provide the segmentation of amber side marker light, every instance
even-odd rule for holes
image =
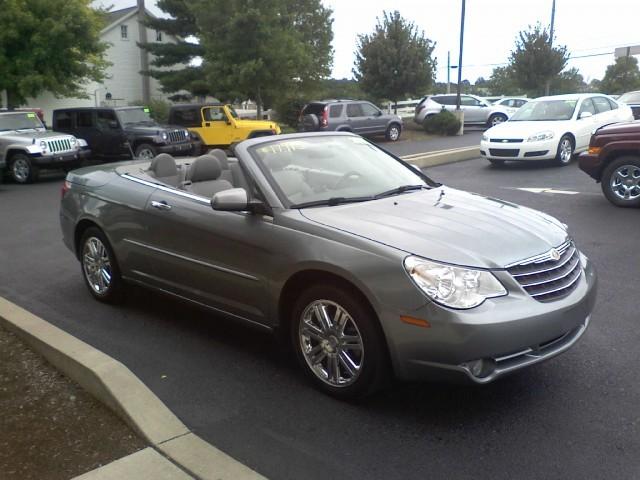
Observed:
[[[602,149],[602,147],[593,146],[589,146],[588,151],[589,154],[596,154],[596,155],[600,153]]]
[[[426,320],[422,319],[420,319],[408,316],[400,316],[400,320],[405,323],[412,325],[421,327],[425,328],[429,328],[431,327],[430,323]]]

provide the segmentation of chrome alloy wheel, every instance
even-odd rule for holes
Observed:
[[[143,160],[152,160],[155,156],[153,151],[149,148],[144,148],[140,150],[139,150],[137,158]]]
[[[21,183],[27,182],[30,172],[30,166],[27,160],[23,158],[19,158],[12,162],[12,174],[15,180]]]
[[[610,184],[611,190],[618,198],[627,201],[634,200],[640,197],[640,167],[635,165],[622,165],[615,170],[611,176]]]
[[[309,304],[301,314],[299,329],[299,339],[302,353],[307,364],[318,378],[333,387],[344,387],[350,385],[356,381],[362,369],[364,357],[363,339],[353,319],[345,309],[338,304],[329,300],[316,300]]]
[[[83,270],[87,281],[93,291],[99,295],[106,294],[111,284],[112,274],[111,262],[106,248],[102,241],[96,237],[89,237],[86,241],[83,248]]]
[[[400,135],[400,131],[398,127],[396,126],[392,126],[389,130],[389,139],[393,141],[397,141]]]
[[[571,160],[573,151],[573,147],[570,138],[562,138],[559,148],[560,152],[560,159],[562,163],[569,163]]]

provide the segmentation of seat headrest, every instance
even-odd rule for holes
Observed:
[[[212,155],[207,154],[196,158],[189,169],[187,181],[196,182],[216,180],[221,176],[221,167],[217,158]]]
[[[228,163],[228,159],[227,155],[223,150],[219,149],[214,149],[209,152],[209,155],[211,155],[217,158],[222,169],[224,170],[228,170],[229,168]]]
[[[149,167],[149,171],[153,172],[156,177],[168,177],[177,175],[178,171],[176,163],[174,158],[170,155],[165,153],[161,153],[154,158],[151,162]]]

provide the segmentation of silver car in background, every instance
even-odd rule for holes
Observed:
[[[90,293],[100,301],[116,301],[130,281],[264,329],[281,333],[289,342],[303,371],[318,388],[339,398],[358,398],[384,385],[391,374],[402,379],[459,379],[482,385],[524,367],[549,359],[571,347],[586,331],[596,296],[596,274],[590,261],[580,252],[562,223],[547,215],[521,206],[440,185],[406,163],[355,134],[335,132],[284,135],[247,140],[235,146],[236,158],[228,158],[220,151],[191,160],[160,155],[150,162],[136,161],[80,169],[69,174],[63,190],[60,215],[64,242],[80,261],[82,274]]]
[[[486,99],[473,95],[463,94],[461,97],[461,108],[464,112],[464,121],[465,125],[483,126],[491,127],[496,125],[505,121],[517,110],[507,105],[496,105],[492,104]],[[440,112],[442,110],[454,111],[456,108],[457,98],[455,94],[441,94],[424,97],[416,107],[414,114],[414,122],[421,125],[423,124],[425,119]]]

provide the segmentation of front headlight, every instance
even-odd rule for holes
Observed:
[[[45,153],[47,149],[47,145],[46,141],[42,140],[40,143],[40,146],[42,153]]]
[[[483,132],[481,139],[482,137],[482,141],[488,141],[489,139],[489,137],[485,134]]]
[[[165,141],[168,139],[168,135],[167,132],[162,132],[161,135],[162,140]]]
[[[185,138],[189,138],[190,135],[188,130],[184,130],[184,134]]]
[[[404,267],[417,286],[430,298],[436,302],[448,307],[460,309],[468,309],[478,306],[483,303],[485,299],[506,295],[507,291],[491,272],[443,264],[413,256],[409,256],[404,261]]]
[[[74,137],[72,137],[68,140],[70,141],[70,145],[73,147],[75,147],[77,142],[77,139]]]
[[[554,138],[554,132],[550,131],[543,131],[529,137],[528,137],[527,141],[530,142],[538,141],[549,140]]]

